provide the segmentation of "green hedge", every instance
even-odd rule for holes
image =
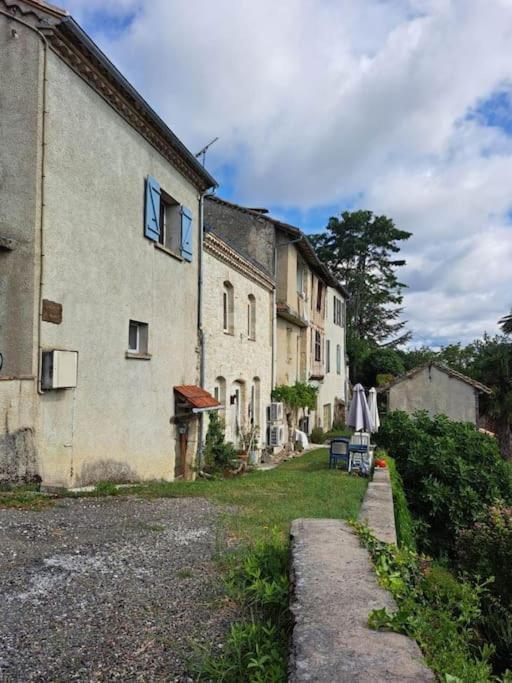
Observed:
[[[397,471],[394,459],[385,453],[384,458],[388,466],[392,489],[394,506],[395,522],[397,535],[398,545],[412,550],[416,550],[415,526],[413,518],[409,509],[401,477]],[[376,457],[383,456],[380,452]]]
[[[470,526],[476,521],[483,508],[498,499],[510,503],[512,499],[512,473],[510,465],[502,459],[496,440],[479,432],[469,423],[454,422],[443,416],[430,417],[424,412],[420,412],[411,417],[405,413],[397,411],[389,414],[376,434],[377,442],[395,459],[397,470],[401,477],[410,509],[418,525],[417,539],[419,548],[436,556],[448,556],[453,558],[456,539],[459,530]]]

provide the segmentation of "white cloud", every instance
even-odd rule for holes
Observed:
[[[468,119],[467,114],[499,88],[510,88],[512,69],[510,58],[512,6],[511,0],[293,0],[272,1],[226,0],[115,0],[107,6],[115,25],[126,13],[132,16],[130,25],[113,38],[111,29],[94,25],[95,11],[107,12],[100,0],[70,0],[69,9],[90,25],[101,46],[185,142],[195,151],[215,136],[221,137],[208,156],[212,171],[224,164],[234,167],[234,185],[239,201],[259,205],[278,204],[303,210],[320,205],[341,204],[346,197],[361,195],[360,205],[393,216],[398,225],[415,233],[406,248],[411,289],[407,296],[407,315],[415,332],[426,339],[447,336],[468,338],[496,328],[496,320],[512,303],[512,232],[506,217],[512,204],[512,138],[496,128],[485,127],[480,117]]]

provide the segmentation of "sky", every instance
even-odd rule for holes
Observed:
[[[242,204],[269,208],[274,215],[312,233],[323,230],[330,216],[361,208],[392,217],[397,226],[414,234],[402,250],[407,262],[400,279],[407,284],[404,318],[416,344],[440,345],[455,341],[466,343],[486,332],[496,333],[498,319],[512,308],[512,0],[181,0],[70,0],[62,3],[186,145],[195,153],[216,136],[220,138],[207,153],[206,166],[220,184],[218,195]]]

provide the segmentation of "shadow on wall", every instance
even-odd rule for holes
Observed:
[[[38,483],[42,481],[39,475],[36,450],[34,436],[31,429],[25,428],[2,436],[0,439],[0,483],[18,484],[29,483]]]
[[[84,463],[82,467],[80,480],[76,485],[81,486],[85,486],[97,483],[100,481],[110,481],[118,484],[135,482],[139,480],[137,473],[126,463],[109,459],[107,460],[97,460],[93,462]]]

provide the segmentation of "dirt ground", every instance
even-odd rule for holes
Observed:
[[[233,615],[222,594],[213,557],[220,544],[219,509],[202,499],[168,499],[146,500],[125,496],[109,498],[64,499],[55,507],[38,511],[0,509],[0,682],[31,681],[187,681],[190,670],[188,660],[198,644],[211,642],[218,648]]]

